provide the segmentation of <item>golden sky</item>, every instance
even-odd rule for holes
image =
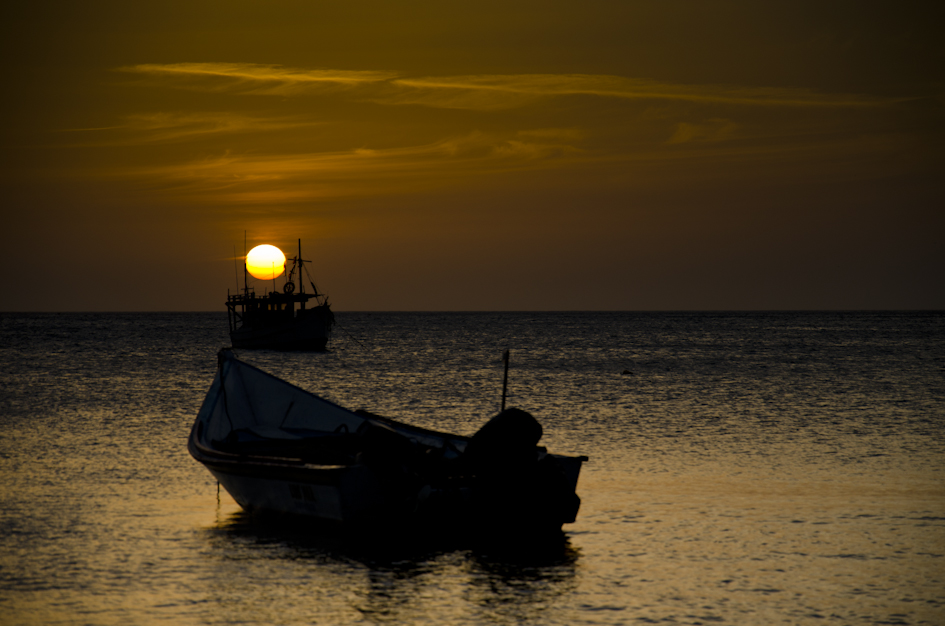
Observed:
[[[236,290],[234,258],[257,243],[276,244],[291,256],[300,237],[318,284],[339,310],[945,309],[945,10],[943,2],[632,0],[490,2],[152,1],[13,2],[3,8],[2,196],[4,278],[0,311],[222,311],[227,289]]]

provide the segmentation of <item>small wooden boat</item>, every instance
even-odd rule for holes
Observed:
[[[305,270],[300,241],[298,255],[290,260],[293,266],[287,273],[281,292],[275,291],[259,296],[244,283],[243,293],[229,294],[226,302],[232,347],[253,349],[324,351],[335,319],[326,297],[319,293],[310,278],[313,293],[306,293],[302,275]],[[308,304],[311,299],[315,300],[314,307]],[[298,280],[298,292],[293,278]]]
[[[483,532],[560,532],[562,524],[574,521],[581,501],[575,492],[581,465],[588,457],[552,454],[537,445],[543,429],[531,415],[519,409],[503,410],[470,438],[417,427],[363,411],[350,411],[249,365],[224,348],[219,354],[219,368],[190,433],[188,447],[192,456],[204,465],[243,509],[293,514],[347,526],[403,526]]]

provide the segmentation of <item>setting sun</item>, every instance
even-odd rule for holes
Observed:
[[[286,257],[280,249],[271,245],[261,245],[251,249],[246,258],[246,266],[247,270],[253,277],[263,280],[270,280],[283,273]]]

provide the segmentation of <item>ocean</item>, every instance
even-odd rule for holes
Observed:
[[[187,452],[186,438],[215,372],[217,351],[228,343],[225,313],[83,314],[0,314],[0,624],[682,624],[945,624],[945,314],[940,312],[340,313],[328,353],[237,352],[244,360],[336,402],[434,429],[471,434],[500,408],[504,350],[511,350],[508,404],[530,411],[544,426],[543,444],[554,452],[588,456],[578,486],[582,509],[557,542],[540,550],[482,546],[378,545],[374,542],[246,515]]]

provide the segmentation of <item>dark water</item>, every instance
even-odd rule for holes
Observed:
[[[590,455],[579,485],[582,511],[558,542],[532,550],[480,546],[378,545],[369,538],[316,534],[246,517],[185,449],[188,430],[214,373],[216,350],[227,343],[225,314],[0,315],[0,624],[492,624],[780,623],[945,624],[945,315],[937,313],[644,313],[340,314],[331,352],[324,354],[241,353],[246,360],[351,408],[365,408],[424,426],[470,434],[500,406],[503,349],[512,349],[509,403],[535,413],[546,429],[543,443],[556,452]]]

